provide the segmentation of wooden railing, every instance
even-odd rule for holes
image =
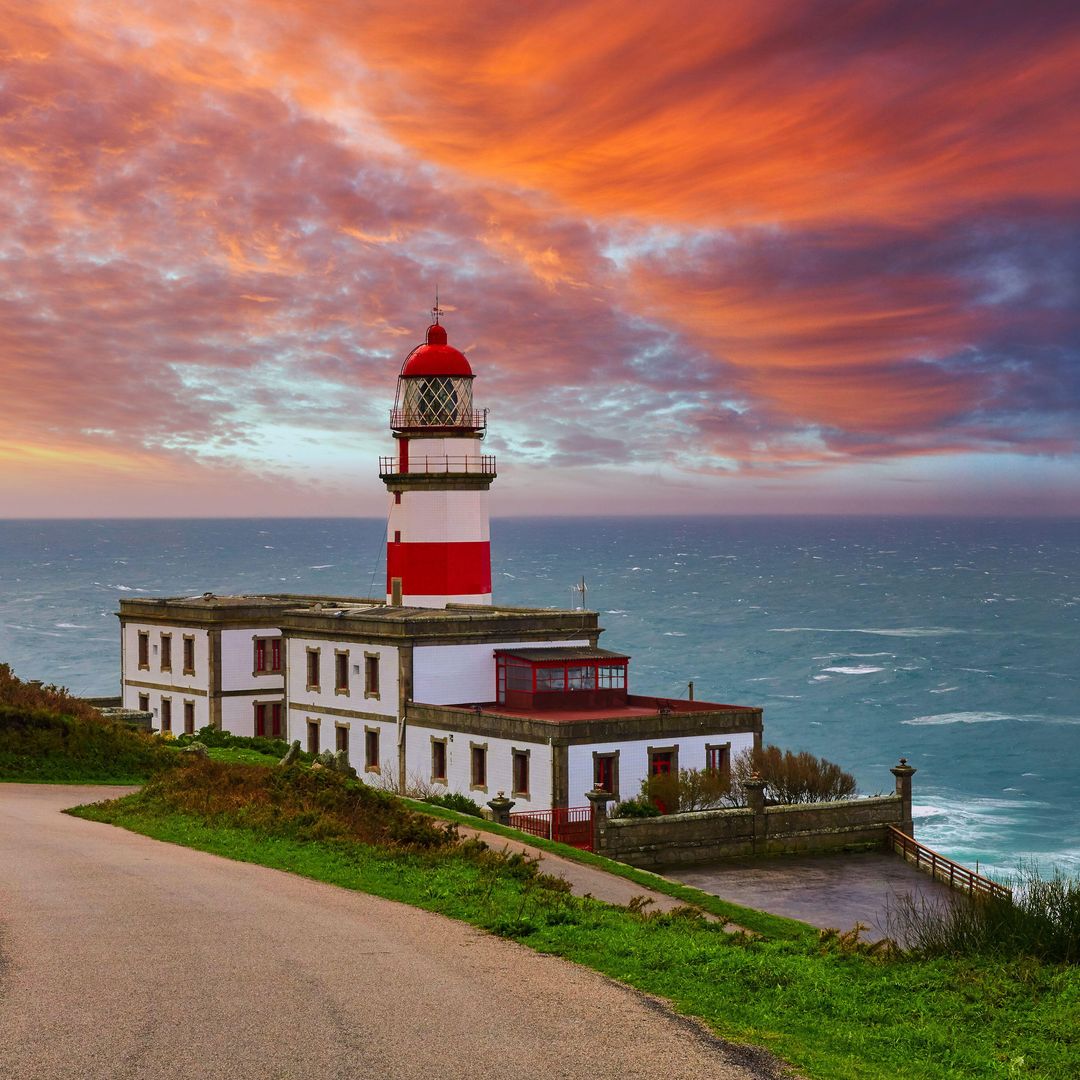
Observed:
[[[892,826],[889,826],[889,843],[893,850],[920,869],[926,871],[937,880],[973,895],[995,896],[1006,898],[1011,897],[1011,889],[984,876],[940,854]]]

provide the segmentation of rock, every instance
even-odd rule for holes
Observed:
[[[358,775],[356,770],[349,761],[346,750],[339,750],[335,756],[335,760],[334,767],[336,771],[345,776],[354,779],[358,779]]]
[[[310,765],[311,770],[321,770],[325,768],[325,767],[320,761],[316,760]]]
[[[336,760],[333,752],[327,749],[323,751],[317,756],[316,761],[326,768],[333,770],[336,764]]]
[[[280,760],[279,765],[284,766],[288,766],[297,762],[301,751],[299,740],[294,740],[291,744],[285,756]]]
[[[182,753],[189,753],[201,758],[209,758],[208,749],[203,742],[195,741],[180,749]]]

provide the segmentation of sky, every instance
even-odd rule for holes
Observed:
[[[472,361],[477,405],[490,409],[486,452],[498,455],[493,514],[806,513],[1080,515],[1080,8],[1074,3],[717,0],[421,3],[278,0],[6,0],[0,25],[0,517],[383,515],[377,455],[393,453],[387,420],[402,359],[423,337],[437,287],[450,340]]]

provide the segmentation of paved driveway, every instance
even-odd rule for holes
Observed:
[[[116,789],[0,784],[0,1077],[16,1080],[154,1080],[158,1078],[462,1078],[656,1078],[750,1080],[770,1075],[766,1058],[733,1051],[643,996],[566,962],[537,954],[437,915],[268,869],[226,860],[58,813],[64,807],[115,795]]]

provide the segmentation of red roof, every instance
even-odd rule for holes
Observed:
[[[400,373],[402,377],[441,376],[473,377],[473,372],[467,359],[463,353],[447,344],[447,335],[444,326],[436,323],[428,327],[425,344],[416,347],[406,358]]]

